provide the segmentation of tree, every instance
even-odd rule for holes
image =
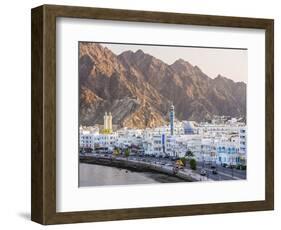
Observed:
[[[181,157],[180,160],[185,167],[186,165],[186,158],[185,157]]]
[[[192,151],[191,150],[187,150],[186,154],[184,155],[187,157],[193,157],[194,155]]]
[[[190,167],[192,170],[196,170],[197,166],[197,163],[195,159],[192,159],[188,162],[190,163]]]
[[[114,150],[114,154],[117,156],[120,154],[120,150],[121,149],[117,148]]]
[[[125,156],[128,158],[130,154],[130,150],[128,149],[129,148],[125,149]]]

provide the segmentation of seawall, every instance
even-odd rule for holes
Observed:
[[[174,176],[189,182],[198,181],[202,180],[201,176],[197,174],[192,172],[192,170],[185,169],[183,170],[176,170],[171,167],[150,162],[147,162],[129,159],[121,157],[113,157],[90,155],[92,156],[80,156],[80,162],[85,163],[95,164],[115,167],[129,169],[129,170],[142,172],[147,171],[152,171],[165,174],[172,176]]]

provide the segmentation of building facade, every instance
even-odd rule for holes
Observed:
[[[181,157],[185,157],[188,151],[192,152],[194,157],[199,161],[208,162],[219,164],[235,165],[240,164],[246,165],[247,157],[247,136],[246,125],[236,119],[230,119],[226,117],[218,117],[210,123],[203,122],[199,123],[191,121],[175,121],[174,105],[171,105],[169,113],[170,124],[154,128],[136,129],[122,128],[113,133],[112,128],[112,118],[111,113],[104,115],[104,130],[101,133],[97,127],[80,127],[80,147],[85,148],[106,148],[109,150],[116,148],[124,149],[132,147],[142,151],[148,155],[165,156],[165,155]],[[108,132],[103,132],[105,129]]]

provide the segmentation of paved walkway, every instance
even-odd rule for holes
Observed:
[[[185,168],[183,169],[178,169],[172,166],[163,165],[158,163],[149,161],[150,162],[135,159],[131,159],[117,156],[118,157],[112,157],[96,155],[90,154],[92,155],[87,155],[86,157],[94,159],[103,159],[108,160],[110,159],[116,162],[122,163],[123,164],[127,166],[132,165],[130,166],[135,166],[136,164],[141,167],[151,170],[157,171],[158,172],[167,174],[173,176],[175,176],[188,181],[214,181],[210,178],[205,177],[207,176],[202,176],[196,172],[190,169]]]

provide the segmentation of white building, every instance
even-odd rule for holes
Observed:
[[[115,146],[121,148],[126,148],[133,145],[138,146],[142,145],[143,139],[143,131],[139,129],[132,129],[124,128],[122,129],[121,129],[116,132],[116,137],[117,135]]]
[[[102,148],[107,148],[111,150],[113,150],[113,149],[116,144],[117,137],[116,133],[111,133],[113,134],[103,134],[93,135],[92,137],[93,141],[93,145],[94,149],[97,148],[104,147]]]
[[[93,138],[93,134],[87,133],[89,134],[85,133],[82,133],[84,134],[80,135],[80,147],[85,148],[93,148],[94,146]]]
[[[184,157],[188,150],[192,152],[198,161],[215,162],[218,164],[226,164],[230,165],[242,164],[246,164],[247,143],[246,132],[246,125],[234,119],[228,119],[226,123],[224,118],[218,118],[212,123],[198,123],[190,121],[184,121],[180,122],[174,121],[172,127],[173,131],[171,136],[171,124],[155,128],[137,129],[122,128],[115,132],[105,133],[100,133],[97,128],[80,128],[80,146],[93,148],[104,147],[111,149],[115,147],[121,148],[136,147],[143,150],[145,154],[154,155],[164,155]],[[111,128],[112,117],[108,120],[109,115],[105,114],[105,128]]]

